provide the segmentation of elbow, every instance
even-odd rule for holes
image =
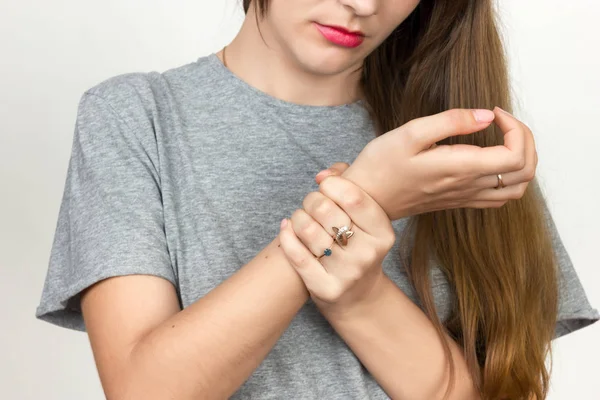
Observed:
[[[119,378],[113,381],[111,385],[106,385],[104,390],[107,400],[189,400],[204,399],[208,400],[225,398],[225,396],[220,395],[203,384],[196,379],[194,382],[186,382],[184,378],[178,374],[165,374],[166,371],[147,371],[144,366],[137,365],[128,367],[128,371],[120,374]]]
[[[219,389],[208,384],[206,377],[200,369],[194,372],[187,370],[183,370],[175,360],[167,354],[150,345],[149,341],[140,339],[130,350],[128,355],[119,368],[105,369],[105,373],[100,376],[105,395],[108,400],[195,400],[199,398],[209,400],[226,398]]]

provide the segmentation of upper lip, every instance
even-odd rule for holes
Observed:
[[[339,30],[346,33],[364,36],[364,33],[358,30],[353,31],[341,26],[321,24],[321,25],[333,28],[337,30]]]

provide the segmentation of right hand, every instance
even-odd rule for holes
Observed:
[[[500,207],[509,200],[521,198],[528,184],[534,177],[537,164],[537,155],[532,134],[528,127],[500,108],[496,108],[481,121],[477,121],[473,110],[463,109],[453,109],[437,114],[413,120],[376,138],[367,144],[351,165],[340,174],[365,190],[386,212],[391,220],[432,211],[455,208],[477,208]],[[478,132],[488,127],[493,120],[504,133],[504,145],[487,147],[459,144],[436,146],[436,142],[451,136]],[[506,187],[496,190],[499,172]]]

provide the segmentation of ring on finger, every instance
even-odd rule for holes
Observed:
[[[344,247],[347,245],[348,239],[352,237],[354,233],[347,225],[345,225],[339,228],[337,227],[332,227],[332,229],[335,233],[332,244],[324,250],[323,254],[316,258],[319,259],[324,256],[331,256],[332,252],[332,247],[334,243],[338,243],[339,247]],[[349,224],[352,226],[352,222]]]
[[[499,190],[500,189],[506,187],[506,186],[503,181],[502,176],[501,174],[497,174],[497,177],[498,183],[496,187],[493,188]]]

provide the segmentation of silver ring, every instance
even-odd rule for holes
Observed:
[[[317,260],[320,260],[323,256],[332,256],[332,248],[334,243],[338,243],[341,246],[346,246],[349,238],[353,236],[354,232],[350,230],[348,226],[345,225],[339,228],[333,226],[332,229],[335,233],[334,240],[331,245],[324,250],[323,254],[317,257]]]
[[[334,230],[335,235],[334,240],[341,246],[346,246],[347,244],[348,239],[353,236],[354,232],[349,229],[351,228],[345,225],[339,228],[335,227],[332,227],[333,232]]]
[[[498,184],[495,188],[496,189],[504,188],[505,186],[505,185],[502,178],[501,174],[497,174]]]

